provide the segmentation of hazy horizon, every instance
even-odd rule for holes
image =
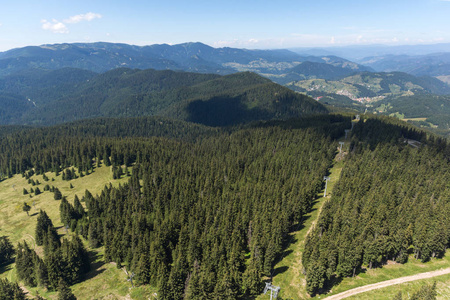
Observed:
[[[450,12],[450,0],[376,1],[357,1],[351,0],[335,2],[320,0],[315,2],[284,0],[274,2],[265,0],[259,1],[194,1],[186,2],[177,0],[166,3],[140,0],[131,2],[115,1],[111,2],[82,0],[74,3],[63,3],[53,0],[45,1],[19,0],[2,4],[2,12],[0,16],[0,51],[32,45],[100,41],[138,45],[166,44],[175,44],[198,41],[216,48],[225,47],[256,49],[277,49],[369,45],[416,45],[442,43],[450,43],[450,33],[444,29],[450,27],[450,21],[447,16]]]

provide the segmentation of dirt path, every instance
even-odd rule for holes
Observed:
[[[422,273],[414,275],[403,277],[398,278],[377,283],[363,286],[346,291],[326,298],[328,300],[337,300],[346,298],[355,295],[373,290],[382,288],[398,284],[424,279],[430,278],[442,275],[450,274],[450,268],[444,269]]]
[[[298,230],[291,233],[290,234],[292,242],[286,250],[283,259],[276,264],[274,270],[273,285],[281,287],[281,297],[291,299],[308,299],[306,291],[306,284],[305,275],[303,274],[302,257],[304,249],[304,244],[307,234],[314,228],[326,199],[327,199],[331,196],[334,185],[339,179],[343,164],[336,161],[329,174],[330,180],[328,183],[327,193],[327,197],[323,198],[324,191],[322,190],[317,200],[314,204],[312,210],[304,216],[305,220],[300,226]],[[260,295],[256,300],[267,299]]]

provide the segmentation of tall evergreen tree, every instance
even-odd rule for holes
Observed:
[[[12,283],[10,282],[6,279],[0,279],[0,299],[2,299],[9,300],[7,299],[16,300],[24,300],[26,299],[25,294],[22,290],[17,283]]]
[[[39,214],[38,214],[36,227],[35,234],[36,245],[40,246],[44,244],[44,240],[47,234],[47,232],[49,227],[53,227],[53,223],[52,222],[48,216],[45,211],[40,210]]]
[[[55,187],[54,190],[54,199],[57,200],[61,200],[62,198],[62,194],[59,189]]]
[[[11,261],[15,253],[15,250],[12,244],[7,236],[0,236],[0,266],[1,266]]]
[[[58,295],[57,299],[60,300],[75,300],[77,299],[73,294],[70,288],[64,280],[64,279],[61,278],[59,281],[58,286]]]

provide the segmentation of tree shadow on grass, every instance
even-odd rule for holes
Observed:
[[[103,257],[98,252],[94,251],[89,251],[88,253],[91,264],[90,266],[92,270],[85,274],[83,280],[86,281],[91,279],[104,272],[106,268],[102,268],[105,264],[105,263],[101,258]]]
[[[334,275],[326,285],[323,289],[319,290],[319,294],[327,294],[331,292],[333,288],[333,287],[337,286],[343,281],[344,277],[338,277]],[[367,269],[365,268],[357,268],[355,273],[355,277],[359,275],[367,272]]]
[[[334,274],[328,282],[327,280],[325,286],[321,289],[319,289],[318,293],[315,295],[325,295],[331,292],[333,287],[336,286],[337,286],[342,282],[343,278],[344,277],[337,277]]]
[[[5,264],[2,264],[0,267],[0,274],[2,274],[11,270],[12,270],[12,265],[14,261],[15,260],[12,260]]]
[[[294,224],[290,227],[289,232],[292,233],[298,231],[299,231],[305,228],[304,223],[312,216],[308,215],[303,215],[299,223]]]
[[[272,277],[274,277],[287,271],[290,268],[287,266],[280,266],[282,267],[278,267],[273,270]]]

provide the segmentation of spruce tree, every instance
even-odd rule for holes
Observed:
[[[51,290],[56,290],[58,287],[59,280],[63,278],[64,274],[63,269],[63,262],[62,257],[60,251],[55,251],[46,255],[45,261],[47,270],[48,277],[47,275],[48,281],[48,288]]]
[[[55,187],[54,190],[54,199],[57,200],[61,200],[62,198],[62,194],[59,189]]]
[[[84,208],[81,203],[77,195],[75,195],[74,202],[74,211],[76,218],[76,219],[80,219],[86,215]]]
[[[61,278],[60,279],[58,285],[58,295],[57,299],[60,300],[75,300],[77,299],[73,294],[70,288],[65,281]]]
[[[48,226],[46,235],[44,237],[44,253],[46,256],[50,253],[54,252],[55,251],[61,246],[61,242],[58,234],[55,227],[51,226]]]
[[[40,257],[36,255],[35,257],[34,264],[34,275],[36,279],[38,285],[42,287],[47,287],[48,285],[48,276],[47,267],[45,263]]]
[[[12,283],[10,282],[6,279],[0,279],[0,299],[10,300],[25,300],[26,298],[24,293],[17,283]]]
[[[33,287],[37,285],[34,270],[34,263],[36,254],[33,250],[29,248],[26,242],[22,242],[24,243],[19,243],[17,247],[16,264],[17,275],[19,280],[23,281],[25,285],[31,286]]]
[[[74,216],[74,209],[72,205],[67,201],[67,197],[64,196],[60,204],[60,219],[62,223],[66,225],[70,225],[71,221],[71,220]]]
[[[4,264],[9,262],[13,257],[15,253],[15,250],[8,237],[6,236],[1,236],[0,239],[0,266]]]
[[[52,222],[48,216],[45,211],[40,210],[39,214],[37,218],[37,222],[36,226],[35,235],[36,244],[41,247],[44,243],[44,240],[47,234],[48,227],[53,227],[53,223]]]

